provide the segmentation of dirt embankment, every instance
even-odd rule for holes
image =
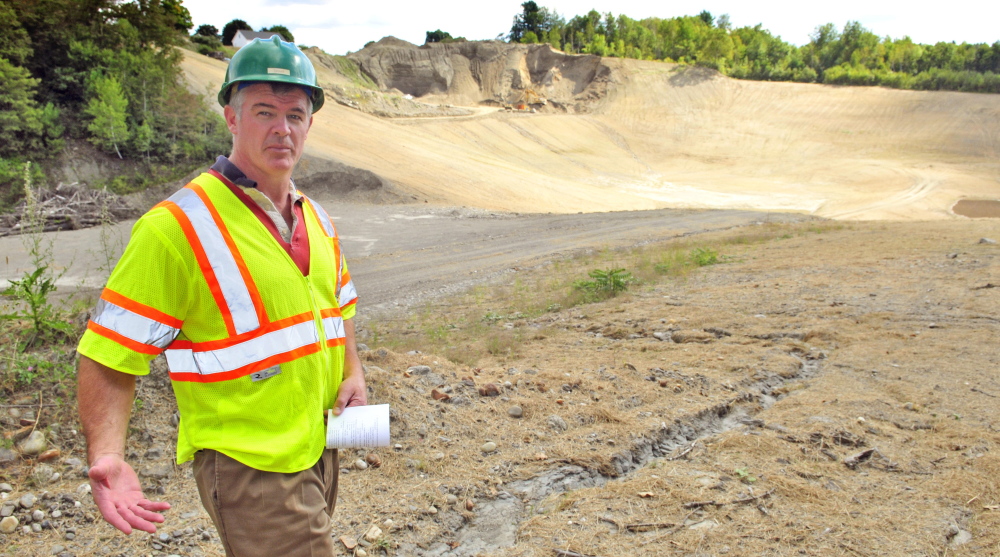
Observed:
[[[471,105],[485,104],[497,106],[522,103],[543,112],[587,113],[591,111],[594,101],[606,96],[612,70],[600,57],[592,55],[570,55],[554,50],[549,45],[522,45],[491,41],[432,43],[420,47],[392,37],[387,37],[349,56],[382,90],[397,90],[404,94],[430,101],[439,98],[452,103]]]
[[[543,45],[508,45],[489,41],[418,46],[386,38],[347,58],[312,52],[321,83],[333,100],[316,117],[306,149],[311,155],[370,172],[392,184],[404,199],[495,210],[568,213],[669,208],[758,209],[801,212],[845,220],[957,219],[951,208],[961,199],[995,199],[1000,171],[1000,95],[915,91],[733,80],[706,69],[665,63],[562,54]],[[214,91],[222,80],[225,64],[185,52],[185,71],[194,89]],[[496,105],[518,100],[530,90],[547,101],[535,113],[499,110]]]

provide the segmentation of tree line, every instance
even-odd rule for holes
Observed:
[[[229,136],[224,120],[209,110],[198,96],[189,92],[180,80],[180,53],[174,46],[181,43],[192,25],[191,16],[180,0],[137,0],[130,2],[111,0],[0,0],[0,206],[9,205],[20,197],[25,161],[45,164],[54,161],[70,140],[88,141],[103,152],[126,161],[127,173],[104,184],[120,192],[131,191],[180,176],[229,148]]]
[[[913,42],[909,37],[898,39],[880,37],[853,20],[840,29],[829,23],[817,27],[808,44],[798,47],[785,42],[760,26],[733,28],[726,14],[715,18],[708,10],[692,16],[635,20],[623,15],[602,14],[594,10],[568,20],[530,0],[522,4],[523,11],[515,16],[506,40],[522,43],[547,43],[568,53],[586,53],[604,56],[694,64],[713,68],[728,76],[744,79],[851,85],[877,85],[905,89],[1000,93],[1000,40],[991,45],[945,42],[928,45]]]
[[[224,25],[221,32],[212,24],[201,24],[190,39],[199,53],[207,55],[223,52],[223,46],[231,47],[233,39],[238,31],[253,31],[252,27],[245,21],[241,19],[234,19]],[[293,33],[284,24],[261,27],[260,32],[273,32],[279,34],[286,42],[295,42]]]

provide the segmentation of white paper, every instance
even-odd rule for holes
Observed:
[[[346,407],[340,416],[333,416],[332,409],[328,411],[328,420],[326,440],[326,447],[333,449],[387,447],[390,443],[390,429],[389,404],[380,405]]]

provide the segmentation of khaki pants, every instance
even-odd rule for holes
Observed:
[[[258,471],[214,450],[202,450],[195,453],[194,473],[203,505],[215,524],[228,557],[271,557],[276,556],[329,557],[334,555],[331,518],[336,502],[339,467],[337,450],[326,450],[314,466],[299,473],[288,474]]]

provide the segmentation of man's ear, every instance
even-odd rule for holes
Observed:
[[[229,129],[232,134],[236,134],[236,111],[232,106],[227,104],[224,108],[224,117],[226,122]]]

